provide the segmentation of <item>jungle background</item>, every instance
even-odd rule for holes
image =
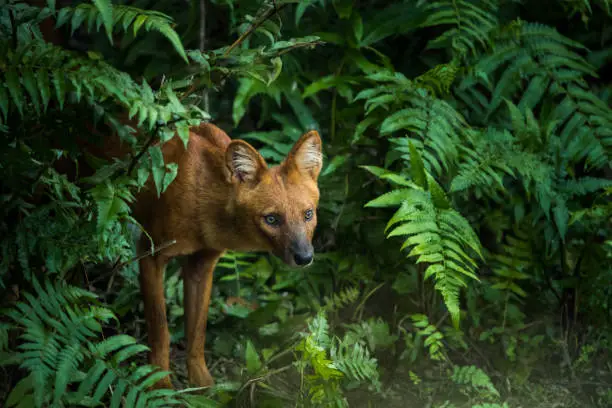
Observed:
[[[0,405],[7,407],[70,406],[437,407],[612,407],[612,270],[610,149],[612,144],[612,3],[608,0],[269,1],[241,0],[34,1],[0,0],[0,168],[1,172],[0,267]],[[139,230],[128,209],[134,193],[151,176],[160,194],[174,180],[177,164],[163,162],[158,146],[177,133],[184,141],[190,125],[209,120],[257,147],[270,164],[278,163],[301,134],[315,128],[323,137],[325,163],[319,182],[321,197],[315,241],[316,263],[304,270],[291,270],[267,254],[226,253],[216,270],[206,346],[207,360],[217,384],[210,389],[191,389],[186,382],[180,259],[166,270],[166,292],[172,347],[173,391],[147,388],[165,374],[146,364],[146,338],[133,241]],[[94,174],[61,172],[62,165],[84,157],[77,140],[93,142],[115,131],[133,152],[110,163],[88,154]],[[40,34],[48,19],[65,40],[53,42]],[[123,119],[126,113],[138,123],[130,128]]]

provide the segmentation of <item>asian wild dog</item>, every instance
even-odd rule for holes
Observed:
[[[258,251],[270,251],[291,266],[308,266],[313,260],[312,237],[317,223],[316,210],[319,198],[317,181],[322,165],[321,139],[316,131],[307,132],[295,144],[286,158],[279,166],[268,168],[262,156],[245,141],[231,140],[225,132],[210,123],[191,129],[186,149],[177,135],[162,146],[164,161],[178,163],[178,174],[164,193],[158,198],[153,182],[150,178],[133,205],[133,216],[147,231],[157,246],[176,239],[175,244],[140,260],[140,283],[150,348],[149,362],[169,371],[169,339],[163,283],[165,265],[174,257],[184,255],[188,258],[183,266],[185,333],[187,341],[187,365],[189,382],[196,386],[212,385],[213,381],[206,364],[204,353],[207,319],[213,272],[219,258],[225,250]],[[123,156],[126,152],[116,141],[116,135],[104,135],[101,149],[86,143],[82,147],[98,156],[109,158]],[[65,44],[66,40],[54,27],[54,18],[48,16],[39,26],[45,40],[55,44]],[[143,236],[138,244],[140,253],[148,250],[149,240]],[[170,380],[167,376],[156,387],[172,387]],[[44,4],[41,0],[29,0],[34,5]]]
[[[308,266],[313,260],[312,236],[317,222],[316,211],[319,199],[317,180],[322,166],[321,138],[316,131],[307,132],[297,141],[281,165],[269,168],[261,155],[244,140],[231,140],[225,132],[210,123],[191,129],[187,146],[176,136],[162,146],[165,162],[178,162],[178,175],[159,199],[151,179],[137,198],[133,208],[135,217],[149,233],[156,245],[176,239],[176,244],[140,260],[140,280],[150,349],[149,362],[169,371],[169,339],[163,283],[165,264],[174,257],[184,255],[188,257],[183,267],[185,332],[187,343],[187,365],[189,382],[196,386],[208,386],[214,383],[207,367],[204,352],[207,319],[213,272],[217,261],[225,250],[256,251],[269,251],[291,266]],[[147,251],[148,239],[141,236],[139,251]],[[173,387],[167,376],[155,386],[159,387]]]

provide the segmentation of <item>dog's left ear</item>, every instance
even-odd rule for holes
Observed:
[[[315,181],[317,180],[321,170],[323,162],[322,151],[322,142],[319,133],[315,129],[302,135],[298,141],[294,144],[285,161],[285,165],[290,169],[296,170],[303,174],[308,175]]]
[[[248,143],[242,140],[233,140],[228,146],[226,152],[226,164],[233,177],[240,182],[244,182],[257,184],[260,180],[262,174],[267,169],[267,165],[265,161],[255,148]]]

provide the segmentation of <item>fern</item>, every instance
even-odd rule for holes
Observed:
[[[547,134],[557,129],[560,142],[567,147],[569,163],[576,164],[586,160],[587,167],[602,168],[609,160],[609,148],[612,142],[609,130],[612,113],[610,107],[589,91],[584,81],[584,76],[596,76],[594,69],[579,53],[585,47],[559,34],[556,30],[544,25],[518,21],[501,31],[491,52],[476,63],[471,73],[462,80],[457,95],[478,112],[477,119],[485,122],[495,115],[504,100],[512,101],[517,100],[517,109],[511,108],[524,115],[530,110],[551,102],[557,105],[543,118],[548,127]],[[489,93],[483,93],[482,89],[489,89]]]
[[[335,365],[347,378],[356,382],[370,382],[378,392],[381,386],[378,369],[377,360],[370,356],[370,352],[367,347],[359,343],[354,343],[345,337],[343,340],[336,340],[334,345],[330,351],[330,356]]]
[[[377,360],[371,356],[371,351],[363,341],[365,337],[353,331],[347,332],[342,339],[331,335],[329,331],[329,325],[324,311],[320,310],[308,323],[308,331],[302,334],[302,339],[293,349],[301,354],[299,360],[294,363],[303,375],[307,369],[313,373],[305,377],[309,390],[309,400],[317,406],[347,406],[347,402],[340,387],[341,381],[347,381],[354,386],[368,382],[379,393],[381,385],[378,369]]]
[[[363,339],[367,345],[370,351],[375,352],[377,348],[386,348],[392,345],[397,340],[397,336],[391,334],[389,325],[380,318],[377,319],[371,318],[368,320],[346,325],[347,331],[344,338],[345,342],[350,340],[351,342],[356,343]]]
[[[17,303],[15,308],[5,313],[13,322],[14,327],[21,329],[19,352],[3,363],[19,365],[30,372],[13,390],[7,399],[8,406],[16,405],[23,400],[32,400],[34,406],[44,406],[48,404],[98,404],[110,398],[110,407],[119,407],[124,397],[126,406],[164,406],[179,405],[181,401],[179,394],[170,390],[149,391],[149,387],[170,373],[160,372],[153,366],[142,366],[136,369],[121,364],[149,349],[129,336],[123,335],[113,336],[101,341],[97,340],[102,334],[102,325],[115,317],[110,310],[95,305],[97,297],[90,292],[60,283],[53,284],[48,279],[42,286],[34,276],[32,280],[34,294],[24,293],[25,300]]]
[[[514,235],[506,235],[507,244],[503,246],[502,253],[494,254],[491,259],[493,267],[493,271],[496,276],[493,281],[492,288],[509,291],[514,294],[522,298],[526,297],[527,293],[517,284],[517,281],[525,280],[530,278],[529,269],[535,262],[527,233],[517,229]]]
[[[138,125],[144,125],[151,129],[161,120],[164,124],[170,122],[173,115],[180,115],[185,119],[190,119],[190,114],[201,119],[208,117],[196,108],[188,110],[178,103],[172,89],[172,83],[168,83],[156,95],[146,83],[138,84],[127,75],[101,60],[84,58],[56,46],[34,39],[14,52],[7,53],[4,58],[0,57],[0,63],[10,67],[0,79],[6,85],[6,98],[10,103],[0,105],[0,119],[7,120],[12,109],[17,110],[22,117],[26,114],[26,107],[30,104],[38,115],[45,113],[51,101],[56,101],[60,109],[64,109],[67,102],[76,103],[83,101],[93,105],[110,100],[129,108],[130,117],[136,116]]]
[[[441,0],[437,1],[420,1],[423,11],[427,13],[427,18],[420,26],[425,27],[452,25],[453,27],[434,39],[428,42],[428,48],[445,48],[450,47],[460,56],[469,53],[476,54],[479,47],[486,48],[491,46],[490,33],[498,27],[496,14],[498,6],[496,0]]]
[[[354,303],[358,300],[360,293],[358,289],[353,286],[349,286],[341,291],[330,296],[324,296],[324,304],[322,308],[327,311],[337,310],[347,306]]]
[[[305,369],[311,369],[313,374],[304,378],[308,384],[308,399],[315,404],[342,407],[348,406],[346,399],[341,393],[339,379],[344,375],[327,355],[328,351],[332,343],[328,330],[328,322],[323,312],[319,312],[308,324],[308,333],[303,334],[303,338],[294,348],[296,352],[301,352],[300,360],[294,363],[298,367],[303,377]]]
[[[605,11],[608,16],[612,16],[612,1],[608,0],[598,0],[594,1],[588,0],[561,0],[562,5],[568,14],[568,18],[572,18],[575,14],[579,13],[584,23],[588,25],[589,18],[594,14],[594,8],[598,6]],[[595,3],[595,7],[593,7],[592,3]]]
[[[598,141],[589,136],[567,139],[566,150],[562,156],[557,153],[564,143],[558,133],[564,134],[567,130],[558,127],[559,120],[537,119],[530,108],[521,109],[511,102],[507,101],[509,121],[513,132],[499,130],[491,125],[484,131],[470,131],[470,144],[463,146],[464,154],[458,168],[458,173],[452,181],[450,191],[455,192],[469,191],[477,196],[487,195],[501,204],[504,195],[521,193],[525,195],[525,202],[535,200],[540,209],[533,214],[536,221],[541,217],[552,221],[561,239],[565,239],[568,228],[569,211],[567,203],[577,197],[595,193],[609,186],[611,181],[590,176],[576,177],[561,170],[566,166],[580,163],[601,165],[608,160],[606,152]]]
[[[454,77],[454,67],[450,65],[441,69],[434,69],[412,81],[399,73],[383,72],[367,76],[377,86],[361,91],[354,100],[365,100],[366,117],[357,131],[362,132],[373,123],[380,121],[380,135],[389,135],[401,132],[409,137],[395,138],[391,139],[395,146],[394,150],[401,158],[407,158],[410,153],[409,144],[413,143],[423,156],[427,169],[437,176],[441,175],[456,163],[459,152],[457,148],[464,136],[464,131],[468,126],[463,117],[448,103],[433,96],[431,90],[446,90]]]
[[[513,137],[509,132],[502,132],[488,127],[485,134],[478,132],[472,132],[472,140],[475,144],[474,148],[464,147],[462,158],[457,170],[457,175],[453,178],[450,188],[450,192],[460,192],[468,189],[479,190],[487,190],[488,195],[492,195],[498,190],[505,190],[504,175],[515,176],[515,170],[511,164],[522,159],[511,156],[514,152],[512,148]]]
[[[165,14],[158,11],[148,10],[142,10],[135,7],[122,5],[113,5],[109,2],[106,8],[100,8],[98,4],[93,5],[87,4],[79,4],[76,8],[64,7],[59,11],[57,19],[56,27],[60,27],[66,24],[70,23],[72,33],[83,24],[87,24],[87,31],[91,33],[94,29],[99,30],[103,23],[111,40],[111,32],[121,30],[127,32],[130,26],[135,37],[142,27],[147,31],[156,31],[163,35],[170,41],[177,52],[185,62],[188,62],[187,56],[180,39],[178,35],[173,28],[173,22],[172,18]]]
[[[391,229],[387,237],[408,236],[400,249],[411,248],[408,256],[417,258],[417,264],[422,262],[428,265],[423,278],[434,278],[436,288],[442,295],[454,323],[457,327],[459,320],[459,290],[467,285],[466,278],[477,280],[476,271],[476,263],[466,251],[472,250],[482,258],[479,240],[466,219],[452,208],[446,194],[439,185],[426,171],[415,148],[411,146],[413,183],[397,175],[393,179],[396,184],[410,187],[391,191],[367,203],[366,207],[382,208],[400,206],[388,222],[386,230]]]
[[[407,348],[406,352],[403,354],[410,353],[412,362],[416,361],[416,356],[422,346],[428,349],[430,358],[435,361],[442,361],[447,359],[446,354],[446,347],[444,343],[444,336],[434,325],[430,324],[428,317],[421,314],[416,314],[410,316],[416,330],[413,336],[405,332],[405,340]]]
[[[488,375],[480,368],[473,366],[454,366],[452,375],[451,376],[451,380],[456,384],[462,386],[467,386],[470,390],[474,390],[482,397],[499,397],[499,391],[496,389]]]

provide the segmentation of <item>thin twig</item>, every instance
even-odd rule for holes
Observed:
[[[142,254],[127,261],[121,263],[114,268],[113,267],[112,273],[114,274],[126,265],[131,263],[136,262],[144,258],[169,247],[176,244],[177,240],[171,240],[145,252]]]
[[[360,303],[356,308],[353,315],[354,320],[359,313],[359,316],[358,320],[362,320],[363,313],[363,309],[368,299],[386,283],[382,282],[367,293]]]
[[[150,137],[146,143],[136,156],[133,157],[128,168],[127,174],[130,175],[134,169],[136,165],[152,144],[155,139],[160,128],[164,126],[169,126],[182,120],[185,118],[177,118],[179,119],[174,119],[164,123],[157,124]]]
[[[223,56],[226,57],[239,45],[254,31],[261,26],[264,22],[284,8],[288,3],[284,3],[278,7],[273,7],[266,10],[258,20],[253,23],[226,51]]]
[[[152,133],[150,137],[147,141],[145,145],[135,157],[131,160],[127,173],[129,175],[131,174],[134,168],[141,158],[152,144],[156,136],[157,132],[156,131]]]
[[[295,44],[271,54],[264,56],[267,58],[272,58],[279,57],[296,49],[307,47],[313,47],[325,44],[325,41],[314,41],[312,42]],[[189,96],[198,91],[202,82],[202,81],[197,78],[195,78],[193,82],[189,88],[183,93],[178,97],[179,101],[183,101]],[[228,68],[228,72],[224,73],[219,79],[215,81],[217,84],[221,84],[233,73]],[[205,111],[209,111],[206,108],[207,101],[205,98]],[[217,60],[221,62],[225,55]],[[208,96],[208,89],[207,89],[204,95]]]
[[[285,48],[277,52],[275,56],[277,57],[285,54],[299,48],[310,47],[314,47],[319,45],[323,45],[326,43],[323,41],[318,40],[318,41],[307,42],[303,43],[299,43]]]
[[[265,374],[261,376],[250,379],[244,384],[243,385],[238,392],[238,394],[239,394],[251,384],[265,380],[268,378],[281,373],[285,371],[294,367],[293,363],[278,369],[272,370]]]

